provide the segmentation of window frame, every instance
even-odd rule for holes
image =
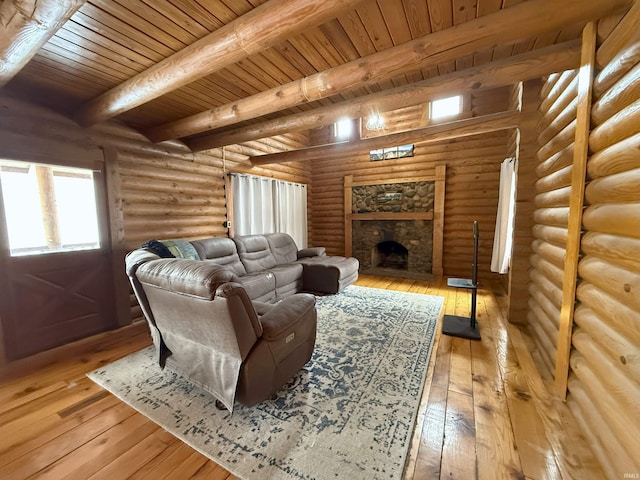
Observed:
[[[10,226],[8,222],[6,200],[0,179],[0,209],[2,214],[1,223],[3,250],[8,257],[32,257],[40,255],[94,251],[98,251],[110,248],[110,241],[108,219],[103,218],[106,207],[102,198],[105,194],[104,177],[101,169],[91,168],[95,165],[80,165],[76,161],[69,165],[61,163],[47,163],[22,159],[4,158],[0,158],[0,172],[4,170],[15,173],[30,174],[32,168],[45,167],[45,171],[53,185],[55,178],[83,178],[91,181],[95,214],[95,241],[75,243],[62,243],[64,233],[58,230],[59,238],[52,241],[47,238],[47,229],[44,225],[46,218],[52,219],[50,212],[54,211],[53,222],[55,228],[59,229],[64,223],[59,213],[58,202],[63,197],[55,195],[55,186],[52,192],[43,193],[39,182],[36,186],[45,236],[44,244],[35,246],[12,247],[10,241]],[[45,211],[46,206],[53,204],[51,211]],[[68,191],[66,188],[60,191]]]

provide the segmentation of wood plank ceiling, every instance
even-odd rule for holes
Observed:
[[[87,0],[8,84],[7,88],[71,116],[89,101],[244,15],[266,2],[262,0]],[[117,118],[143,132],[158,126],[236,101],[393,47],[514,6],[522,0],[364,0],[320,25],[309,28],[257,53],[246,56],[239,61],[121,114]],[[221,131],[258,121],[302,112],[480,65],[579,37],[583,22],[514,41],[494,42],[492,46],[427,68],[416,69],[388,78],[374,78],[366,85],[348,89],[328,97],[308,102],[235,125],[221,127]]]

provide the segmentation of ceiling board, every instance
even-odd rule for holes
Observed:
[[[36,97],[62,112],[72,112],[90,99],[111,89],[266,2],[262,0],[88,0],[8,85],[16,92],[37,92]],[[266,49],[119,116],[120,120],[142,130],[230,103],[430,34],[518,4],[521,0],[365,0],[354,9]],[[503,44],[434,66],[406,73],[391,79],[373,79],[368,85],[361,85],[320,100],[270,114],[255,121],[313,110],[314,106],[325,106],[468,68],[579,37],[582,25],[570,25],[562,30]]]

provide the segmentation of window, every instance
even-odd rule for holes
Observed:
[[[232,223],[234,230],[234,235],[260,234],[278,232],[288,233],[294,240],[299,249],[307,247],[307,185],[283,181],[265,177],[231,173],[231,196],[233,216]]]
[[[351,119],[342,119],[334,124],[334,130],[335,139],[339,141],[345,140],[349,140],[351,137],[353,127],[353,123]]]
[[[437,120],[458,115],[462,112],[462,107],[463,103],[462,99],[462,95],[454,96],[432,101],[430,105],[430,120]]]
[[[407,145],[397,146],[380,149],[372,150],[370,152],[370,161],[378,161],[382,160],[399,158],[410,157],[414,155],[414,144],[409,144]]]
[[[99,234],[93,175],[92,170],[29,163],[5,160],[0,160],[0,177],[11,256],[100,248]]]

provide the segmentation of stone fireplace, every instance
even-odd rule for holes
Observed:
[[[356,186],[352,190],[352,253],[360,262],[361,272],[380,275],[422,279],[432,279],[434,181],[417,182]]]
[[[426,220],[355,220],[353,224],[353,244],[352,253],[360,262],[360,268],[362,273],[376,274],[388,276],[398,276],[408,278],[417,278],[430,279],[432,271],[432,221]]]

